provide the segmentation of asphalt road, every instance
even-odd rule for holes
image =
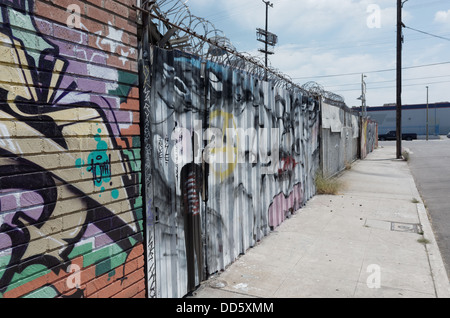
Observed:
[[[407,148],[411,151],[409,161],[409,165],[417,186],[430,216],[433,229],[436,239],[446,267],[447,273],[450,278],[450,139],[447,138],[439,140],[430,140],[402,141],[402,147]],[[395,144],[395,142],[380,142],[380,146],[384,143]]]

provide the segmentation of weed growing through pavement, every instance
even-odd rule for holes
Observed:
[[[325,178],[319,173],[316,175],[315,182],[317,194],[322,195],[337,195],[339,191],[342,187],[342,183],[338,180],[335,178]]]
[[[431,242],[429,240],[424,238],[421,238],[417,240],[419,243],[425,244],[429,244]]]
[[[405,161],[409,161],[409,153],[407,151],[403,151],[402,154],[403,158]]]
[[[416,241],[422,244],[429,244],[430,242],[429,240],[423,237],[421,238],[420,238]]]

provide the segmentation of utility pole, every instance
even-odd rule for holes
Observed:
[[[273,46],[277,44],[277,36],[274,34],[269,32],[268,29],[268,25],[269,7],[273,7],[273,3],[269,2],[271,1],[266,1],[262,0],[262,1],[266,6],[266,7],[265,30],[257,29],[257,31],[258,41],[263,42],[265,45],[265,49],[259,50],[261,52],[265,54],[265,76],[264,78],[266,82],[268,79],[268,70],[267,72],[268,64],[268,55],[270,54],[274,54],[273,52],[268,50],[270,49],[268,47],[269,45]]]
[[[362,74],[362,100],[363,116],[366,117],[367,115],[366,95],[366,84],[364,80],[365,77],[367,77],[366,75]]]
[[[261,0],[266,4],[266,11],[265,30],[266,35],[265,44],[265,68],[266,66],[265,73],[265,79],[267,82],[267,76],[268,58],[268,16],[269,6],[273,8],[273,4],[268,1]]]
[[[428,142],[429,138],[429,105],[428,92],[429,88],[430,87],[426,86],[427,92],[427,105],[426,110],[427,108],[426,113],[426,139]]]
[[[402,29],[404,25],[402,21],[402,12],[403,4],[408,0],[397,0],[397,87],[396,98],[397,108],[396,115],[397,141],[397,159],[402,159],[402,129],[401,125],[402,121],[402,97],[401,99],[402,91],[402,54],[403,34]]]
[[[435,102],[434,104],[434,109],[435,117],[434,124],[435,130],[434,128],[435,132],[434,135],[437,136],[439,135],[439,130],[437,124],[437,106]]]
[[[362,73],[361,84],[361,96],[356,100],[361,100],[361,113],[362,117],[366,117],[367,113],[366,96],[366,84],[364,80],[367,76],[363,74]]]

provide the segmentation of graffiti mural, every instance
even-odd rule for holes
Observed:
[[[362,118],[361,123],[362,136],[361,137],[361,159],[365,159],[369,153],[373,152],[378,146],[378,127],[377,123],[371,120],[366,118]]]
[[[192,290],[209,275],[223,269],[249,248],[253,246],[286,218],[299,209],[315,194],[314,176],[319,164],[319,101],[305,95],[297,89],[286,90],[273,85],[247,73],[176,51],[167,51],[154,47],[152,53],[152,86],[145,108],[145,135],[147,168],[145,174],[152,177],[146,185],[150,217],[155,223],[155,253],[157,297],[182,297]]]
[[[119,295],[119,292],[136,283],[136,278],[127,279],[138,258],[143,255],[142,239],[142,199],[140,195],[140,142],[138,122],[134,117],[138,109],[137,75],[126,71],[113,71],[118,75],[105,85],[104,79],[97,80],[93,68],[102,69],[99,65],[91,65],[89,59],[106,55],[104,51],[80,45],[70,51],[67,43],[53,39],[43,33],[48,22],[33,15],[34,0],[20,1],[0,0],[0,132],[0,297],[97,297]],[[94,36],[78,30],[65,30],[81,37]],[[76,56],[87,60],[80,63]]]

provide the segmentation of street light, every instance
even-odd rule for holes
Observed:
[[[366,104],[366,83],[364,82],[364,78],[368,77],[362,73],[361,86],[362,92],[361,96],[356,100],[361,100],[362,106],[361,108],[362,112],[362,116],[365,117],[366,117],[366,111],[367,113]]]
[[[265,30],[258,28],[257,27],[257,31],[258,41],[263,42],[265,45],[265,49],[260,49],[259,51],[265,54],[265,81],[269,80],[268,79],[267,71],[268,65],[268,55],[270,54],[274,54],[274,52],[270,51],[269,50],[268,46],[274,46],[277,44],[278,40],[277,36],[274,34],[268,31],[268,20],[269,12],[268,14],[269,7],[273,7],[273,3],[269,2],[271,1],[266,1],[262,0],[262,1],[266,6],[266,13]]]

